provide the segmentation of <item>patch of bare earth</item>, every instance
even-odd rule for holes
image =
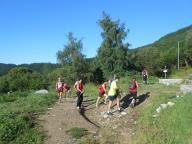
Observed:
[[[41,126],[42,125],[45,132],[46,137],[45,138],[45,144],[69,144],[76,143],[76,140],[71,137],[66,131],[70,129],[75,127],[84,128],[93,133],[97,131],[97,128],[92,124],[86,121],[84,117],[82,116],[74,103],[74,99],[68,98],[66,102],[66,100],[61,103],[57,103],[51,108],[49,108],[48,112],[44,115],[39,118],[40,122]]]

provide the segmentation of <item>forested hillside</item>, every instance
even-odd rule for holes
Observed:
[[[192,66],[192,26],[189,26],[174,32],[166,35],[161,38],[155,42],[151,44],[141,47],[137,48],[133,50],[129,53],[129,57],[131,61],[137,69],[142,69],[142,67],[145,67],[150,70],[151,73],[158,74],[162,73],[162,68],[164,68],[165,64],[169,69],[172,68],[176,68],[177,66],[178,47],[178,43],[179,43],[180,53],[180,66],[185,67],[187,67]]]
[[[8,71],[14,67],[16,67],[16,65],[14,64],[6,64],[0,63],[0,76],[5,75]]]
[[[58,64],[48,63],[40,63],[24,64],[19,65],[13,64],[6,64],[0,63],[0,76],[7,74],[9,70],[15,67],[23,67],[30,68],[30,69],[38,72],[42,74],[47,74],[56,69],[57,68],[62,67]]]

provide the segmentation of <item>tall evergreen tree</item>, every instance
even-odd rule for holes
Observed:
[[[98,62],[102,69],[105,75],[106,76],[110,76],[108,75],[117,73],[120,74],[124,73],[127,69],[128,63],[127,57],[128,47],[128,43],[126,44],[123,43],[123,40],[126,38],[128,31],[125,27],[125,24],[120,24],[120,22],[118,21],[113,21],[110,17],[110,16],[104,13],[103,14],[103,19],[99,20],[99,24],[103,31],[101,34],[103,41],[100,48],[98,49],[98,53],[97,58]]]
[[[68,42],[66,46],[65,44],[63,51],[58,51],[57,54],[57,60],[63,65],[64,71],[65,72],[63,76],[64,77],[68,79],[70,79],[70,81],[72,81],[77,80],[75,79],[82,77],[80,78],[86,79],[86,75],[88,71],[88,67],[86,63],[85,57],[82,53],[83,46],[82,41],[83,40],[77,40],[77,39],[73,37],[73,33],[69,32],[67,38],[68,36]]]

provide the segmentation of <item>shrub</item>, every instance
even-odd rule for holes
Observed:
[[[27,68],[21,67],[17,67],[10,70],[7,75],[6,75],[0,79],[0,91],[1,93],[5,93],[11,90],[14,91],[22,91],[29,90],[34,89],[32,90],[43,88],[44,86],[43,79],[42,75],[38,73]]]
[[[14,113],[8,113],[10,114],[1,116],[0,125],[0,142],[3,143],[7,143],[13,140],[21,134],[26,130],[32,126],[32,122],[29,116],[25,115],[18,115]]]

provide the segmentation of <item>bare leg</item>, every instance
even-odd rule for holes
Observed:
[[[111,111],[112,101],[110,99],[108,106],[108,113]]]
[[[104,94],[105,98],[105,99],[104,103],[107,104],[108,95],[106,94]]]
[[[99,101],[101,98],[102,97],[98,97],[96,103],[96,107],[98,107]]]
[[[116,98],[117,106],[118,110],[120,110],[120,97],[118,97]]]
[[[60,92],[59,95],[59,101],[61,104],[62,100],[62,92]]]

